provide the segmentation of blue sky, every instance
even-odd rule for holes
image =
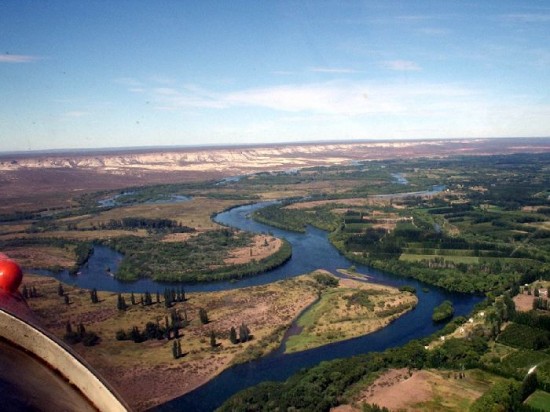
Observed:
[[[550,3],[546,1],[487,0],[483,1],[410,0],[396,1],[123,1],[73,1],[5,0],[0,3],[0,151],[106,147],[266,143],[330,140],[532,136],[550,136]]]

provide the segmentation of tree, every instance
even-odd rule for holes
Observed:
[[[127,309],[127,306],[124,298],[119,292],[117,300],[117,309],[123,311]]]
[[[144,341],[145,339],[145,338],[140,332],[137,326],[134,326],[131,331],[130,334],[130,338],[136,343],[140,343]]]
[[[174,359],[177,359],[181,357],[182,355],[181,343],[179,339],[173,341],[172,350],[172,352]]]
[[[249,329],[244,322],[243,322],[239,328],[239,341],[242,343],[247,342],[250,338],[250,331]]]
[[[85,327],[84,326],[82,322],[80,322],[77,327],[77,333],[81,339],[83,338],[86,333]]]
[[[131,292],[131,298],[130,296],[131,304],[133,305],[137,304],[136,303],[135,297],[133,292]]]
[[[91,302],[94,303],[94,304],[99,302],[98,295],[97,296],[97,291],[95,288],[91,290],[90,293]]]
[[[177,340],[175,340],[173,341],[172,350],[173,358],[176,359],[178,359],[178,351]]]
[[[84,346],[93,346],[99,342],[99,336],[94,332],[86,332],[82,338],[82,342]]]
[[[164,292],[164,303],[166,308],[170,308],[173,302],[171,293],[170,293],[169,289],[165,289]]]
[[[536,371],[533,370],[532,372],[527,374],[522,383],[521,392],[521,400],[523,401],[529,397],[537,388],[538,382]]]
[[[231,327],[230,334],[230,340],[232,344],[234,344],[238,343],[238,341],[236,331],[234,327]]]
[[[71,344],[75,344],[79,342],[80,342],[80,338],[79,334],[73,331],[71,323],[67,320],[66,327],[66,332],[63,337],[63,338],[67,343]]]
[[[209,319],[206,311],[204,308],[200,308],[199,311],[199,317],[202,324],[207,324],[209,323]]]

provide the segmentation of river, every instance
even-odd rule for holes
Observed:
[[[451,293],[415,280],[395,276],[361,265],[355,264],[358,273],[368,274],[371,281],[393,286],[413,285],[417,290],[419,301],[415,309],[395,321],[385,328],[369,335],[293,354],[284,354],[278,351],[266,357],[230,368],[211,381],[188,394],[155,408],[156,411],[210,411],[221,405],[229,397],[238,391],[263,381],[283,380],[303,368],[313,366],[324,360],[347,357],[402,345],[413,339],[420,338],[430,334],[443,326],[432,323],[431,319],[433,308],[446,299],[453,301],[456,315],[467,315],[482,298],[471,295]],[[234,283],[222,283],[230,287],[241,287],[267,283],[309,272],[319,268],[328,270],[335,274],[338,268],[347,268],[354,264],[344,257],[329,243],[327,233],[309,226],[305,234],[289,232],[269,227],[255,222],[248,217],[252,212],[266,204],[257,204],[236,208],[218,215],[216,220],[221,223],[249,231],[258,232],[270,232],[279,237],[284,237],[292,244],[293,256],[286,264],[268,273]],[[218,285],[202,285],[202,290],[218,290]]]
[[[188,394],[156,407],[155,411],[211,411],[220,405],[229,397],[238,391],[263,381],[285,379],[302,368],[313,366],[324,360],[347,357],[402,345],[411,340],[426,336],[441,328],[442,324],[434,324],[431,319],[433,308],[446,300],[452,300],[456,315],[467,315],[481,298],[477,296],[448,292],[415,280],[396,276],[353,263],[338,252],[329,242],[327,233],[309,226],[305,234],[290,232],[257,223],[248,217],[253,211],[270,203],[265,202],[235,208],[218,215],[215,220],[222,224],[253,232],[271,233],[276,236],[286,238],[292,245],[293,256],[287,263],[269,272],[237,281],[232,281],[185,285],[186,292],[224,290],[264,284],[310,272],[320,268],[328,270],[337,275],[336,270],[354,265],[358,273],[368,275],[370,281],[393,286],[410,285],[416,288],[419,300],[417,307],[381,330],[365,336],[297,353],[287,354],[277,351],[266,357],[230,368],[209,382]],[[87,264],[81,268],[80,274],[73,277],[64,271],[55,275],[59,280],[85,288],[125,292],[162,291],[168,284],[145,279],[130,283],[119,282],[111,274],[116,271],[122,256],[108,248],[98,246]]]

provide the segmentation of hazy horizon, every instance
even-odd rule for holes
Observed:
[[[389,143],[456,142],[460,141],[501,140],[537,141],[548,140],[550,143],[550,136],[541,136],[533,137],[523,136],[521,137],[483,137],[431,138],[419,139],[415,138],[405,139],[365,139],[302,141],[274,142],[243,143],[225,144],[170,145],[132,146],[93,147],[85,148],[69,148],[29,150],[0,151],[0,157],[13,156],[32,156],[65,154],[124,153],[141,153],[167,151],[192,151],[201,149],[206,150],[226,149],[276,147],[286,146],[331,145],[364,144]]]
[[[377,140],[413,140],[509,137],[544,137],[550,135],[550,96],[547,85],[550,74],[550,7],[544,0],[525,2],[494,0],[484,2],[418,1],[282,2],[222,1],[185,2],[169,1],[69,2],[58,0],[43,2],[8,1],[0,3],[0,91],[0,153],[165,147],[229,146]]]

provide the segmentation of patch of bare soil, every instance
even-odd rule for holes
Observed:
[[[431,399],[433,393],[429,382],[430,376],[428,372],[423,370],[415,372],[411,374],[406,368],[401,369],[391,369],[378,378],[366,391],[361,399],[361,402],[375,404],[394,410],[404,409],[408,406],[421,402],[425,402]]]
[[[229,356],[215,357],[201,361],[190,361],[174,367],[165,364],[157,365],[149,365],[145,364],[128,368],[119,368],[110,366],[106,361],[99,370],[105,376],[109,376],[109,380],[135,410],[140,411],[159,405],[193,390],[205,383],[226,369],[231,361]]]
[[[26,267],[52,267],[57,266],[65,268],[71,267],[74,263],[75,259],[73,251],[54,247],[44,246],[36,246],[32,247],[21,247],[10,249],[5,249],[1,251],[17,261],[22,265]]]
[[[470,371],[465,373],[434,371],[428,370],[410,371],[406,369],[393,369],[384,373],[363,392],[358,400],[353,406],[357,406],[364,403],[375,404],[393,411],[460,411],[467,410],[469,405],[490,387],[494,382],[478,372]]]
[[[282,240],[268,235],[258,235],[254,237],[252,246],[235,249],[231,252],[231,256],[223,260],[227,264],[245,264],[254,260],[259,261],[277,252],[282,245]]]
[[[529,295],[526,293],[522,293],[524,294],[519,294],[514,297],[513,300],[517,311],[524,312],[532,310],[534,297],[533,295]]]
[[[525,311],[529,311],[533,309],[533,302],[535,298],[534,294],[529,295],[526,291],[517,295],[513,298],[516,308],[516,310],[524,312]],[[542,287],[538,289],[539,291],[539,296],[543,298],[548,298],[548,288],[542,288]]]

